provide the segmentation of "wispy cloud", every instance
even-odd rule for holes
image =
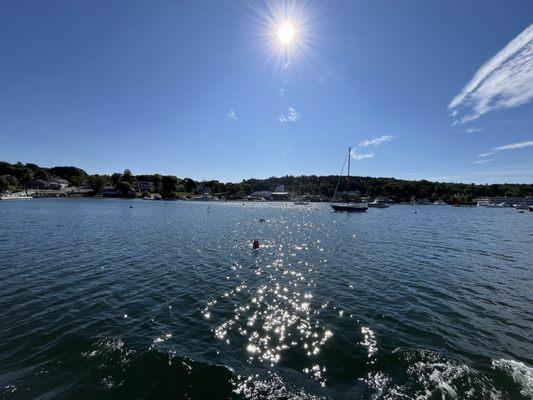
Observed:
[[[293,107],[289,106],[286,111],[286,112],[279,115],[278,117],[278,121],[282,123],[292,122],[296,122],[297,121],[301,118],[301,114],[296,111]]]
[[[237,118],[235,111],[232,109],[231,108],[227,115],[228,118],[234,120],[238,119]]]
[[[527,147],[533,146],[533,141],[523,141],[525,142],[520,142],[512,144],[496,147],[495,147],[491,150],[498,151],[520,149]]]
[[[525,142],[520,142],[492,148],[491,151],[479,154],[477,157],[480,158],[472,163],[479,164],[486,163],[494,159],[487,159],[487,157],[491,156],[501,151],[513,150],[520,149],[528,147],[533,146],[533,141],[523,141]]]
[[[396,137],[393,135],[383,135],[372,139],[363,141],[364,142],[360,142],[358,146],[362,147],[366,147],[370,146],[377,147],[386,142],[391,140]]]
[[[351,155],[352,159],[356,160],[369,159],[374,157],[374,153],[363,154],[357,153],[358,152],[352,150]]]
[[[526,103],[533,98],[533,23],[494,56],[482,65],[473,77],[461,91],[451,102],[447,108],[455,119],[459,114],[463,115],[457,120],[462,123],[474,120],[491,111],[496,110],[512,108]]]
[[[329,79],[332,75],[332,73],[330,72],[328,72],[324,74],[319,76],[317,79],[317,81],[319,84],[324,82]]]
[[[290,82],[290,80],[286,79],[285,79],[282,84],[282,86],[279,91],[280,97],[283,97],[285,94],[287,90],[288,85]]]
[[[493,161],[493,159],[480,159],[482,160],[477,160],[472,163],[476,164],[480,164],[487,163]]]
[[[467,128],[465,131],[468,133],[474,133],[482,131],[482,128]]]

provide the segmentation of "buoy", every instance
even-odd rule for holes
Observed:
[[[254,248],[252,249],[259,249],[260,245],[258,240],[254,240],[253,243],[252,247]]]

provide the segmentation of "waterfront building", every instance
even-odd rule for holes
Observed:
[[[137,190],[142,193],[147,193],[152,192],[154,187],[153,182],[149,181],[138,181],[137,184]]]
[[[54,190],[60,190],[65,189],[70,186],[70,184],[67,180],[60,178],[55,177],[48,180],[48,188]]]
[[[533,205],[533,197],[509,197],[492,196],[488,197],[484,197],[476,198],[475,200],[479,206],[488,206],[494,204],[503,204],[507,206],[511,206],[515,204]]]
[[[116,197],[120,195],[120,194],[115,187],[116,186],[104,186],[101,190],[101,192],[102,196],[107,197]]]
[[[271,200],[273,192],[271,191],[254,191],[256,192],[252,192],[250,195],[251,198],[263,198],[267,200]]]
[[[513,206],[514,204],[527,205],[533,205],[533,197],[504,197],[493,196],[489,197],[484,197],[476,198],[475,200],[478,206],[488,206],[496,204],[502,204],[502,203],[506,206]]]

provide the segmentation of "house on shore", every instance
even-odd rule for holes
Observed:
[[[101,190],[101,195],[105,197],[118,197],[120,196],[120,192],[117,190],[115,186],[104,186]]]
[[[71,185],[70,184],[67,180],[61,178],[56,177],[49,179],[48,184],[49,182],[48,188],[54,190],[62,190],[67,188]]]
[[[137,181],[137,191],[144,194],[145,193],[149,193],[153,191],[154,187],[153,182],[149,181]]]
[[[510,197],[492,196],[487,197],[481,197],[474,199],[478,206],[489,206],[495,204],[503,204],[507,206],[513,206],[514,204],[527,205],[533,205],[533,197]]]
[[[258,199],[263,198],[266,200],[272,200],[272,196],[273,192],[271,191],[255,191],[250,194],[250,197],[253,198]]]

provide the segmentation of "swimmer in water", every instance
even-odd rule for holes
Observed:
[[[259,249],[260,245],[258,240],[254,240],[252,245],[253,249]]]

